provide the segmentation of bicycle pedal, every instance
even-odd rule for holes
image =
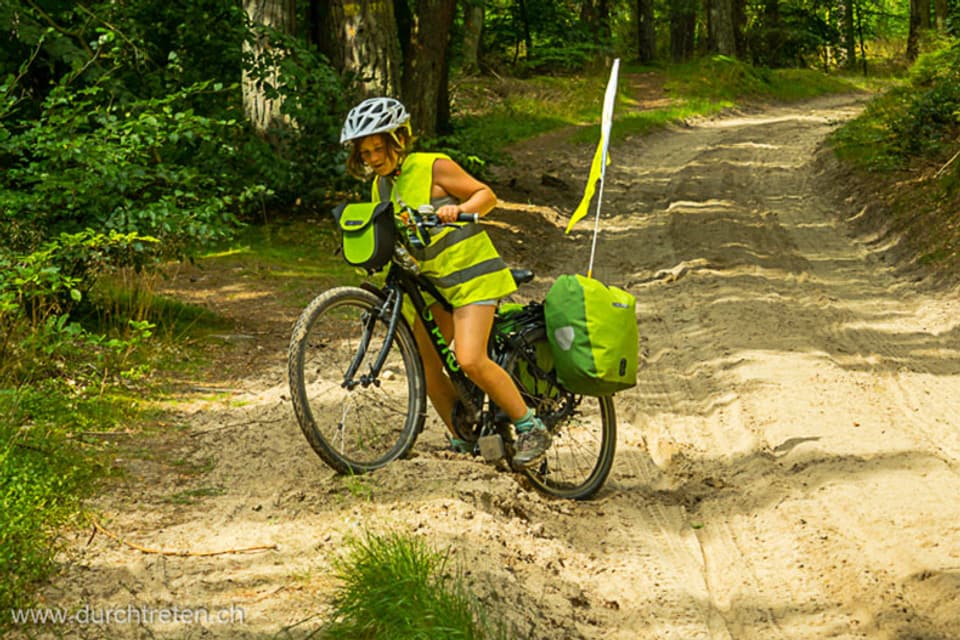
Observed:
[[[495,463],[505,458],[506,453],[502,437],[498,433],[493,435],[483,436],[477,440],[480,453],[486,462]]]

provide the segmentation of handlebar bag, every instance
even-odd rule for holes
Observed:
[[[548,292],[544,302],[544,308],[548,339],[552,350],[559,382],[571,392],[590,396],[606,396],[635,385],[639,358],[638,335],[634,296],[619,288],[606,286],[598,280],[575,274],[559,276]]]
[[[393,254],[396,237],[396,228],[393,212],[393,204],[389,201],[378,203],[363,203],[341,204],[332,211],[341,233],[341,246],[343,257],[348,264],[366,269],[372,272],[380,269],[389,262]]]

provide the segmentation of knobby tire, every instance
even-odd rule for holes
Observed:
[[[340,474],[360,474],[374,470],[406,455],[422,430],[426,412],[425,384],[422,365],[413,335],[405,321],[398,322],[388,359],[375,382],[346,389],[343,384],[345,373],[358,353],[365,319],[383,310],[384,299],[370,291],[356,287],[338,287],[320,294],[302,312],[294,328],[288,355],[288,372],[293,406],[300,428],[311,446],[321,459]],[[355,378],[368,373],[387,336],[387,318],[379,317]]]

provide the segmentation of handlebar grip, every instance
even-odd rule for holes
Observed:
[[[419,226],[427,228],[431,228],[443,226],[444,224],[436,214],[430,213],[431,214],[422,215],[420,221],[416,223]],[[457,215],[457,222],[478,222],[480,217],[479,213],[462,213],[462,212]]]

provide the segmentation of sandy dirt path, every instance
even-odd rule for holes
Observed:
[[[439,425],[434,418],[416,448],[417,455],[360,480],[337,478],[310,452],[291,415],[283,366],[292,311],[271,309],[272,297],[257,280],[225,282],[204,300],[242,318],[236,352],[258,367],[179,408],[176,437],[152,444],[157,453],[129,462],[128,481],[93,504],[105,529],[153,550],[212,551],[271,545],[268,551],[185,557],[138,552],[102,533],[77,532],[63,558],[63,570],[44,593],[46,606],[98,611],[111,608],[240,610],[243,620],[23,626],[24,637],[129,638],[301,638],[322,624],[334,585],[330,566],[346,536],[391,529],[424,536],[440,548],[450,547],[486,606],[516,627],[516,637],[543,639],[879,639],[954,640],[960,637],[960,331],[960,306],[954,293],[924,291],[895,277],[864,240],[849,236],[844,220],[858,203],[840,201],[815,157],[825,135],[862,106],[854,97],[835,97],[705,121],[616,145],[608,178],[596,274],[636,294],[642,364],[639,386],[616,396],[620,428],[617,459],[608,484],[593,502],[573,503],[545,499],[480,462],[445,454]],[[492,232],[510,261],[534,267],[540,276],[522,295],[541,296],[556,274],[584,269],[589,251],[589,223],[565,237],[553,206],[569,211],[577,200],[592,149],[566,146],[567,153],[546,153],[542,143],[517,149],[518,164],[497,188],[506,201]],[[185,277],[169,286],[181,296],[196,295]]]

